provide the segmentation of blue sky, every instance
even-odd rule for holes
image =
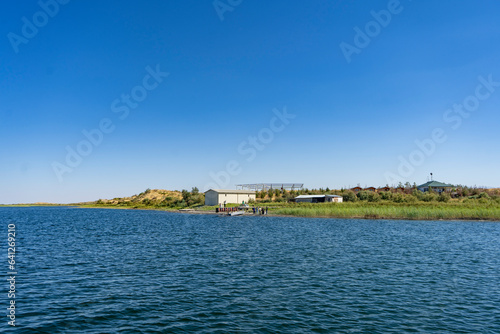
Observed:
[[[231,188],[240,183],[275,182],[302,182],[309,188],[325,187],[378,186],[404,181],[423,183],[431,171],[440,182],[500,187],[499,123],[500,81],[500,3],[496,1],[351,1],[347,0],[295,2],[285,1],[133,1],[68,1],[44,0],[4,4],[0,22],[0,133],[3,139],[0,148],[0,203],[41,202],[64,203],[134,195],[147,188],[184,189],[212,187]],[[82,132],[94,133],[93,143]],[[465,105],[466,109],[454,109],[454,105]]]

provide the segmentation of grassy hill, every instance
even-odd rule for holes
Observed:
[[[159,189],[149,189],[139,194],[128,197],[109,199],[100,199],[92,203],[96,204],[119,205],[126,205],[146,203],[154,204],[155,203],[160,203],[166,200],[178,200],[182,199],[182,193],[179,191],[174,191]]]
[[[149,189],[139,194],[128,197],[108,199],[100,199],[94,202],[80,203],[80,205],[85,206],[110,207],[150,208],[152,209],[171,208],[182,208],[204,204],[204,194],[200,193],[196,187],[190,192],[186,190],[180,191],[175,191],[160,189]]]

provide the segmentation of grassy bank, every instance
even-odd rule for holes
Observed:
[[[273,207],[270,212],[274,214],[307,217],[361,218],[384,219],[407,219],[430,220],[442,219],[451,220],[496,220],[500,221],[500,205],[496,204],[487,204],[445,203],[441,204],[429,203],[415,203],[411,204],[403,203],[380,203],[357,202],[353,203],[327,203],[305,204],[285,205]]]
[[[270,215],[312,217],[388,219],[443,220],[489,220],[500,221],[500,190],[496,189],[485,191],[477,189],[472,189],[470,194],[447,194],[423,193],[411,189],[407,193],[401,192],[384,192],[378,193],[363,191],[356,194],[351,191],[332,191],[343,195],[344,203],[296,203],[290,200],[299,193],[274,191],[260,194],[249,206],[268,207]],[[148,189],[140,194],[122,198],[116,198],[108,200],[101,199],[97,201],[72,204],[84,208],[136,209],[169,211],[188,210],[197,213],[215,213],[216,206],[204,206],[204,194],[199,192],[197,188],[190,190],[174,191],[155,189]],[[36,206],[40,205],[49,206],[54,204],[44,203],[22,204],[15,206]],[[301,190],[301,193],[322,193],[318,190]],[[228,204],[230,208],[239,204]]]
[[[380,202],[374,203],[363,201],[356,202],[332,203],[292,203],[278,202],[256,203],[250,205],[269,208],[269,214],[290,216],[311,217],[348,218],[391,219],[434,220],[493,220],[500,221],[500,204],[493,201],[486,203],[481,203],[477,201],[467,203],[463,202],[451,202],[447,203],[427,202],[406,203]],[[80,206],[84,207],[142,209],[148,209],[170,211],[178,211],[179,208],[168,208],[155,205],[151,205],[137,204],[133,206],[110,204],[97,204]],[[198,206],[190,207],[198,212],[215,212],[215,206]],[[228,207],[237,205],[232,203]]]
[[[492,202],[488,203],[443,203],[439,204],[421,202],[413,204],[384,202],[374,203],[359,201],[360,202],[329,203],[283,203],[276,202],[258,203],[254,206],[268,207],[270,215],[276,215],[306,217],[345,218],[384,219],[437,220],[481,220],[500,221],[500,205]],[[112,204],[81,203],[76,205],[83,208],[131,209],[156,210],[178,212],[179,208],[170,208],[153,205],[138,204],[134,205]],[[193,206],[192,209],[199,213],[210,213],[215,211],[215,206]],[[16,206],[39,206],[28,203],[28,205],[13,205]]]

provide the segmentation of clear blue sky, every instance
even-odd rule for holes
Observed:
[[[455,184],[500,186],[500,85],[500,2],[494,0],[476,1],[359,1],[345,0],[293,2],[283,1],[213,1],[69,1],[41,0],[3,3],[0,25],[0,135],[0,204],[43,201],[64,203],[134,195],[148,188],[178,189],[211,186],[232,188],[239,183],[272,182],[302,182],[308,187],[382,186],[397,181],[423,183],[431,171],[437,180]],[[453,109],[453,105],[465,103],[470,111]],[[284,110],[295,117],[276,118]],[[82,155],[68,159],[68,149]],[[82,131],[94,133],[92,144]],[[422,141],[428,145],[420,149],[414,141]],[[218,185],[210,175],[219,175]],[[248,136],[257,138],[253,145]]]

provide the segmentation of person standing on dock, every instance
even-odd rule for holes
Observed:
[[[265,213],[267,216],[268,212],[268,207],[266,207],[265,209]]]

